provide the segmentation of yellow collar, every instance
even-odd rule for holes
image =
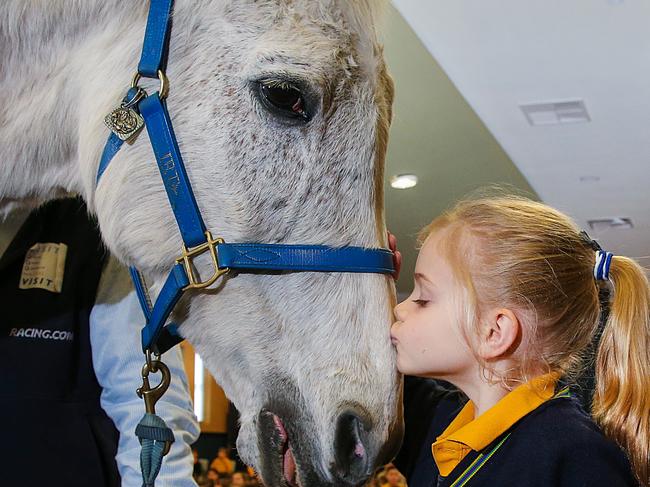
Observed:
[[[555,386],[559,377],[557,373],[550,373],[536,378],[529,382],[514,389],[487,411],[474,420],[474,405],[470,400],[432,445],[432,454],[442,476],[447,476],[469,452],[482,450],[523,417],[548,400],[553,397]]]

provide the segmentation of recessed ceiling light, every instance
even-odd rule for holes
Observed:
[[[392,188],[399,189],[407,189],[416,186],[418,179],[416,175],[410,174],[400,174],[391,177],[390,182]]]

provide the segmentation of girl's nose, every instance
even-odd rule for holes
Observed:
[[[399,321],[403,321],[405,315],[405,311],[407,300],[406,300],[399,303],[394,307],[393,311],[395,318]]]

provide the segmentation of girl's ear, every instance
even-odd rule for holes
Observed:
[[[521,324],[515,312],[506,308],[498,308],[490,311],[486,316],[487,320],[482,320],[479,354],[484,360],[492,360],[507,357],[517,348],[521,340]]]

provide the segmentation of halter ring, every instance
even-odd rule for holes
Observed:
[[[157,70],[158,78],[160,81],[159,96],[162,101],[167,97],[169,89],[169,81],[165,74],[162,70]],[[131,87],[136,88],[138,87],[138,83],[142,76],[139,72],[136,72],[132,78]]]

